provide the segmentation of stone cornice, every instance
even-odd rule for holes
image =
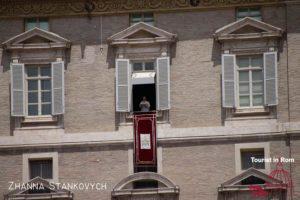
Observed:
[[[192,6],[190,2],[196,0],[123,0],[0,0],[0,18],[14,17],[53,16],[62,16],[87,15],[89,10],[91,15],[121,13],[138,12],[153,11],[164,11],[187,10],[201,9],[222,7],[256,5],[261,5],[278,4],[284,2],[284,0],[200,0],[198,5]],[[93,2],[88,6],[84,5],[86,1]]]

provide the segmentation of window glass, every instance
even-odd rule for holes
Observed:
[[[25,21],[25,31],[31,30],[32,29],[36,27],[40,28],[41,29],[48,31],[49,30],[49,26],[48,19],[42,18],[26,18]]]
[[[28,116],[46,115],[50,115],[51,113],[52,98],[51,97],[51,67],[47,66],[31,66],[27,67],[27,93],[28,99]]]
[[[143,69],[143,63],[134,63],[133,66],[133,70],[136,71],[142,71]]]
[[[236,13],[237,20],[239,20],[246,17],[251,17],[261,21],[262,19],[261,15],[261,11],[260,8],[238,8],[237,11],[237,15]]]
[[[245,150],[241,150],[241,165],[243,170],[249,169],[249,168],[253,167],[257,169],[265,169],[265,163],[263,162],[252,162],[251,156],[257,159],[263,159],[264,157],[264,149],[243,149]]]
[[[143,22],[153,26],[154,24],[154,18],[153,13],[134,13],[130,15],[130,25],[133,25],[139,22]]]
[[[145,70],[154,70],[154,62],[146,62],[145,65]]]
[[[145,61],[141,62],[141,61],[139,62],[133,62],[133,71],[153,71],[155,69],[154,62],[152,61]]]
[[[49,30],[49,24],[47,19],[39,19],[39,28],[43,29],[44,30]]]
[[[31,160],[30,162],[29,160],[30,170],[30,179],[32,179],[38,176],[45,179],[52,179],[53,177],[53,171],[52,160]]]
[[[238,76],[239,106],[243,107],[262,106],[264,102],[264,89],[263,70],[262,65],[263,61],[262,60],[262,56],[249,56],[247,57],[243,56],[241,57],[237,57]]]

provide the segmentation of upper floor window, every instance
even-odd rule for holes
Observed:
[[[28,111],[28,115],[30,116],[45,115],[51,115],[51,104],[52,106],[51,99],[51,66],[45,65],[47,66],[26,66],[27,74],[27,98],[28,106],[27,104]]]
[[[263,160],[265,156],[264,154],[264,150],[263,148],[260,148],[256,149],[241,149],[241,166],[242,170],[246,170],[252,167],[256,168],[257,169],[265,169],[265,162],[253,162],[253,158],[257,159],[257,161],[262,160]]]
[[[153,26],[154,24],[154,17],[153,13],[134,13],[130,15],[130,25],[133,25],[139,22],[143,22]]]
[[[261,55],[257,56],[238,56],[237,59],[238,83],[238,96],[239,106],[242,107],[248,107],[263,106],[264,102],[264,93],[263,64],[263,59]]]
[[[48,159],[46,160],[29,160],[30,179],[32,179],[36,177],[40,177],[46,179],[52,179],[53,177],[53,168],[52,159]]]
[[[259,8],[238,8],[236,12],[236,16],[237,20],[239,20],[246,17],[251,17],[261,21],[262,19],[261,13],[261,9]]]
[[[48,19],[44,18],[26,18],[25,21],[25,31],[31,30],[32,29],[36,27],[37,27],[44,30],[48,31],[49,30],[49,26]]]
[[[145,71],[154,71],[154,61],[134,61],[132,65],[133,65],[133,70],[134,72]]]

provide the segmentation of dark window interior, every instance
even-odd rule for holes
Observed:
[[[254,158],[260,159],[264,158],[264,149],[262,148],[260,149],[249,149],[241,150],[241,159],[242,169],[245,170],[250,168],[253,167],[257,169],[265,169],[265,164],[264,162],[260,163],[256,162],[252,162],[251,156],[252,157],[256,157]]]
[[[246,185],[261,184],[265,184],[265,181],[261,179],[254,176],[251,176],[241,181],[241,185]]]
[[[135,181],[133,184],[133,188],[135,189],[152,188],[158,188],[158,182],[154,180],[141,180],[139,181]],[[157,166],[155,165],[136,165],[134,171],[135,173],[142,172],[157,172]]]
[[[133,107],[133,111],[135,112],[140,111],[139,105],[142,100],[143,96],[145,96],[150,103],[150,110],[156,110],[156,93],[155,84],[145,84],[141,85],[133,85],[132,87]]]
[[[38,176],[45,179],[52,179],[53,177],[53,173],[52,160],[48,159],[50,160],[31,160],[29,161],[30,171],[30,179],[32,179]]]

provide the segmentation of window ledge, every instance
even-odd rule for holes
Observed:
[[[51,115],[47,116],[28,116],[24,117],[23,121],[21,122],[24,123],[38,123],[53,122],[57,122],[57,117],[53,116],[49,116]]]
[[[270,111],[268,107],[254,107],[252,108],[236,108],[238,109],[234,110],[234,113],[233,114],[238,116],[243,115],[252,115],[269,114],[270,112]]]

